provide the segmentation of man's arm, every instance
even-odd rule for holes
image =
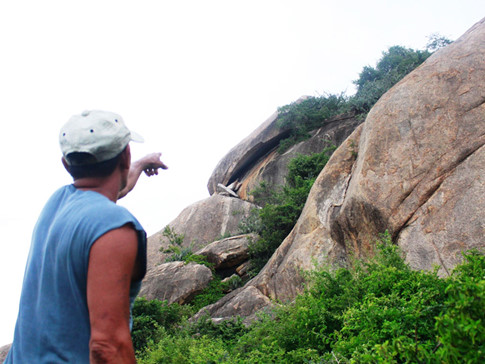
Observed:
[[[87,298],[91,328],[90,349],[90,364],[113,363],[119,364],[135,363],[135,359],[129,326],[130,305],[129,296],[130,285],[134,274],[137,251],[137,238],[135,230],[129,224],[109,232],[100,237],[93,245],[90,252],[87,282]]]
[[[158,169],[165,169],[169,168],[160,160],[161,153],[153,153],[145,156],[137,161],[132,163],[128,176],[127,184],[120,192],[117,199],[120,199],[128,194],[135,186],[142,172],[144,172],[148,176],[158,175]]]

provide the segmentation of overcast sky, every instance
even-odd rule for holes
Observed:
[[[129,127],[145,137],[146,143],[132,145],[132,152],[135,159],[148,152],[160,151],[169,169],[157,177],[142,177],[136,189],[120,202],[136,215],[151,235],[161,229],[187,206],[208,196],[207,181],[218,161],[234,146],[258,126],[278,108],[305,95],[315,96],[326,93],[355,92],[352,83],[366,64],[373,66],[388,46],[399,45],[423,50],[430,34],[437,33],[455,40],[485,15],[485,2],[481,0],[440,0],[264,1],[171,1],[139,0],[27,1],[17,0],[0,2],[0,106],[2,175],[0,189],[3,196],[0,214],[0,285],[3,289],[0,304],[0,346],[12,341],[24,267],[29,247],[31,232],[42,206],[54,190],[71,181],[61,164],[58,137],[59,128],[71,115],[87,109],[104,109],[120,113]]]

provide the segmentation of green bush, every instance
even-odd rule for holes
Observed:
[[[169,240],[169,246],[165,249],[161,248],[162,252],[172,254],[166,258],[165,262],[178,261],[182,261],[186,258],[192,254],[192,247],[184,247],[182,246],[184,239],[184,234],[177,234],[175,230],[168,225],[166,225],[161,235],[165,237]]]
[[[198,311],[202,308],[209,305],[214,303],[225,295],[225,287],[221,280],[217,275],[213,275],[213,279],[209,284],[207,288],[205,288],[202,292],[195,296],[189,304],[194,312]]]
[[[281,141],[278,151],[281,154],[294,144],[306,139],[310,136],[309,132],[322,126],[324,121],[334,116],[350,111],[350,105],[347,97],[342,94],[338,95],[330,95],[332,94],[318,97],[310,97],[300,102],[295,102],[285,106],[278,108],[278,126],[283,129],[290,129],[290,135],[285,139]]]
[[[309,155],[299,155],[291,160],[288,165],[288,174],[286,179],[288,186],[295,188],[303,185],[303,181],[316,179],[328,161],[331,155],[335,150],[336,146],[332,146],[324,149],[322,152]]]
[[[149,301],[143,297],[138,297],[134,303],[132,311],[133,322],[132,333],[132,338],[135,352],[142,354],[151,342],[156,342],[161,339],[163,330],[171,330],[184,319],[183,318],[188,316],[190,312],[188,309],[181,306],[176,303],[168,305],[166,301],[152,300]]]
[[[188,333],[192,335],[200,335],[208,337],[208,338],[221,339],[226,347],[230,347],[238,341],[240,337],[250,330],[244,325],[242,318],[238,317],[229,320],[225,320],[219,323],[214,323],[210,316],[204,316],[188,328]]]
[[[287,184],[277,191],[271,191],[265,183],[261,183],[260,187],[252,192],[256,203],[264,207],[254,210],[252,215],[241,224],[242,232],[257,232],[261,238],[249,244],[249,253],[251,262],[250,275],[256,275],[269,259],[294,226],[304,206],[313,183],[327,162],[335,147],[325,148],[322,152],[309,155],[299,155],[289,162],[288,169]],[[251,227],[255,230],[249,231]]]
[[[462,362],[466,363],[485,362],[485,258],[475,250],[464,256],[466,263],[459,266],[454,270],[452,278],[446,289],[447,295],[446,310],[440,313],[436,323],[436,328],[439,339],[439,346],[435,355],[443,362]]]
[[[444,307],[446,282],[438,277],[435,272],[412,271],[399,255],[397,247],[392,244],[388,235],[384,240],[385,244],[378,247],[377,257],[354,270],[355,284],[358,288],[358,301],[344,310],[341,316],[342,327],[335,333],[332,348],[334,355],[360,362],[372,362],[382,360],[389,362],[421,362],[436,343],[434,330],[435,318]],[[393,348],[386,352],[385,348]]]
[[[349,102],[352,109],[359,113],[367,113],[383,94],[403,78],[426,60],[432,54],[426,50],[425,51],[415,50],[399,46],[393,46],[386,51],[378,62],[375,68],[368,66],[364,67],[359,75],[359,79],[353,82],[357,87],[357,91],[355,95],[350,98]]]
[[[434,52],[454,42],[451,41],[451,40],[437,33],[432,33],[428,38],[428,42],[426,46],[426,50],[430,52]]]
[[[238,342],[237,350],[251,355],[255,352],[262,356],[263,349],[269,349],[268,356],[279,353],[281,362],[288,360],[290,353],[306,353],[305,349],[314,351],[310,355],[313,361],[318,356],[322,362],[354,362],[358,363],[395,362],[461,362],[478,363],[484,361],[484,288],[485,258],[473,252],[465,255],[465,262],[452,277],[445,279],[439,277],[435,272],[412,271],[404,262],[397,249],[386,235],[383,244],[378,247],[376,257],[367,262],[356,262],[349,268],[341,268],[333,272],[322,270],[309,274],[308,290],[302,295],[298,296],[293,304],[282,306],[256,326]]]
[[[195,263],[207,266],[211,269],[213,269],[213,264],[209,263],[206,257],[201,255],[197,255],[193,253],[193,244],[187,247],[183,247],[182,245],[184,238],[184,234],[177,234],[174,229],[167,225],[162,233],[169,241],[169,247],[163,250],[163,253],[171,253],[165,260],[165,262],[182,261],[186,263],[194,262]]]
[[[198,364],[223,363],[228,354],[225,349],[224,344],[221,339],[216,339],[203,336],[192,337],[185,332],[175,335],[165,335],[154,347],[150,349],[145,357],[138,361],[141,364]]]

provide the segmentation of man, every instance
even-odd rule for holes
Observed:
[[[132,164],[129,141],[143,141],[140,137],[128,129],[119,115],[102,111],[87,111],[70,119],[62,128],[59,136],[64,166],[75,182],[56,191],[46,204],[35,227],[25,274],[13,344],[4,363],[136,363],[130,333],[131,305],[138,292],[146,270],[146,234],[139,222],[123,207],[116,205],[116,201],[132,190],[143,170],[149,176],[157,174],[159,168],[166,169],[158,153],[151,154]]]

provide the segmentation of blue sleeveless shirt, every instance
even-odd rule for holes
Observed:
[[[61,188],[49,199],[40,216],[34,229],[23,285],[13,343],[4,363],[12,364],[27,363],[89,363],[90,322],[86,296],[87,288],[87,275],[90,249],[96,240],[109,231],[131,223],[138,236],[138,259],[144,275],[146,270],[146,233],[140,224],[128,210],[117,205],[101,194],[91,191],[83,191],[76,189],[72,184]],[[130,298],[132,304],[140,289],[141,281],[131,283]]]

